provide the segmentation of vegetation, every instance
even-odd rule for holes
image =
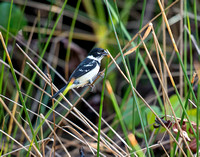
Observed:
[[[0,114],[0,126],[1,156],[130,156],[200,156],[200,81],[199,18],[198,14],[200,5],[197,0],[191,1],[182,0],[170,1],[159,0],[155,1],[120,0],[116,1],[108,0],[84,0],[70,1],[64,0],[60,1],[48,0],[40,2],[31,0],[17,1],[0,2]],[[100,47],[108,50],[111,55],[102,61],[101,72],[105,77],[98,76],[94,82],[95,88],[92,92],[90,86],[71,90],[67,89],[57,99],[51,99],[52,95],[67,83],[69,76],[81,61],[86,57],[88,52],[95,47]]]

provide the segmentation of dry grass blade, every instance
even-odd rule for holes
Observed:
[[[64,126],[64,128],[68,128],[74,132],[76,134],[82,139],[83,139],[83,140],[89,148],[93,154],[94,156],[95,154],[91,147],[87,141],[80,133],[70,126]]]
[[[180,46],[179,44],[180,56],[183,61],[183,10],[184,12],[183,5],[183,1],[180,1],[180,17],[181,15],[180,24]],[[181,65],[178,67],[180,67],[180,71],[179,69],[180,73],[179,79],[180,81],[180,87],[183,87],[183,70],[181,69]],[[183,97],[183,88],[180,88],[180,96]],[[166,73],[166,70],[165,71]]]
[[[97,131],[96,131],[92,128],[95,127],[97,129],[97,127],[80,112],[76,109],[74,105],[72,105],[70,101],[63,96],[63,98],[71,107],[75,112],[76,114],[77,112],[78,117],[82,119],[80,120],[88,127],[96,134],[97,134]],[[36,65],[31,59],[30,57],[25,54],[23,50],[18,46],[20,45],[17,45],[18,47],[21,51],[34,66],[37,69],[35,69],[28,63],[27,63],[41,78],[49,85],[51,85],[49,79]],[[105,145],[107,145],[108,144],[105,139],[102,137],[101,139],[103,140]],[[112,141],[111,139],[107,137],[107,135],[102,132],[101,132],[104,136],[111,141]],[[130,148],[122,138],[120,138],[126,146]],[[109,144],[114,149],[119,153],[117,149],[112,146],[114,145]],[[57,92],[59,90],[52,84],[54,89],[56,89]],[[61,104],[61,106],[68,110],[70,109],[65,108],[67,107]],[[112,143],[115,145],[113,141]],[[117,134],[116,131],[115,133]]]
[[[116,62],[114,58],[112,56],[108,50],[106,50],[114,63],[115,64],[117,68],[125,79],[126,79],[126,80],[129,84],[129,81],[125,74],[123,73],[119,66]]]
[[[166,68],[172,84],[174,88],[176,87],[172,76],[168,66],[164,57],[160,46],[154,31],[154,29],[152,29],[152,31],[154,39],[155,40],[157,45],[159,49],[159,51],[163,61]],[[181,128],[177,120],[175,113],[171,104],[168,97],[167,96],[167,100],[171,109],[173,115],[175,119],[175,121],[177,125],[179,130],[180,130],[181,136],[182,136],[187,148],[188,148],[191,155],[193,156],[193,154],[190,149],[188,144],[184,136],[183,135],[182,129]]]
[[[142,36],[141,39],[144,47],[147,54],[154,69],[154,70],[156,73],[161,85],[166,96],[167,100],[168,103],[175,118],[176,123],[179,127],[180,132],[182,133],[182,131],[177,120],[173,109],[168,96],[163,84],[164,83],[160,80],[162,79],[160,78],[155,66],[151,57],[145,44],[143,40],[142,41]],[[179,146],[179,147],[184,155],[186,156],[186,155],[180,145]],[[176,140],[172,134],[171,135],[176,142],[178,144]],[[186,145],[187,145],[186,139],[185,141]],[[169,132],[171,133],[170,130]]]
[[[172,154],[186,157],[188,155],[193,156],[193,149],[189,147],[191,142],[196,135],[184,103],[187,93],[187,89],[190,89],[189,93],[195,101],[188,99],[189,103],[196,107],[197,103],[196,93],[200,92],[196,89],[200,76],[200,64],[194,61],[193,66],[191,40],[195,48],[196,56],[200,53],[198,46],[199,41],[198,34],[198,24],[199,16],[194,13],[193,20],[189,19],[193,13],[189,13],[189,8],[186,1],[177,0],[167,3],[163,0],[158,0],[152,3],[142,3],[138,1],[139,7],[131,0],[128,4],[124,1],[103,1],[73,2],[81,5],[80,9],[69,3],[64,7],[67,2],[51,1],[46,3],[33,1],[26,4],[19,0],[11,2],[4,1],[18,7],[21,11],[26,21],[19,31],[12,35],[9,23],[6,30],[0,21],[0,29],[7,35],[5,48],[9,53],[4,53],[0,60],[0,66],[2,66],[2,74],[0,78],[0,100],[2,127],[0,131],[2,140],[7,139],[6,144],[2,144],[0,152],[3,156],[14,156],[18,154],[37,156],[94,156],[98,154],[102,156],[147,156],[157,156],[157,150],[163,150],[158,154],[168,156]],[[54,94],[63,85],[70,84],[64,76],[66,63],[69,65],[69,74],[80,64],[92,47],[100,47],[106,50],[111,58],[101,73],[108,71],[107,79],[112,82],[112,88],[104,91],[108,85],[105,78],[102,84],[102,78],[99,74],[92,84],[96,85],[96,91],[90,94],[91,86],[77,89],[70,89],[69,93],[65,91],[52,98]],[[188,140],[184,133],[184,129],[179,119],[180,114],[193,130],[193,134],[188,134]],[[184,23],[195,27],[195,36],[191,35]],[[191,57],[187,58],[187,46],[190,46]],[[194,68],[199,78],[192,76]],[[73,25],[70,20],[77,21],[79,25]],[[194,0],[194,11],[197,4],[196,12],[199,6]],[[70,58],[65,61],[66,53]],[[188,77],[192,77],[192,85]],[[174,132],[174,124],[178,133]],[[101,68],[105,66],[103,60]],[[74,36],[69,39],[70,33]],[[188,43],[188,35],[191,39]],[[179,99],[174,101],[174,97]],[[180,53],[184,51],[184,55]]]
[[[164,151],[167,156],[168,157],[170,157],[163,145],[159,140],[158,144],[160,144],[160,145]]]
[[[164,78],[167,78],[167,76],[163,74],[162,66],[159,53],[158,50],[159,52],[156,41],[154,39],[154,43],[156,51],[156,52],[158,63],[160,74],[161,82],[163,82],[164,84],[165,89],[167,90],[166,82],[165,81],[167,80]],[[165,118],[167,114],[170,114],[168,113],[169,111],[167,107],[166,100],[166,95],[164,93],[162,86],[160,86],[162,90],[163,101],[164,105],[165,113]],[[164,74],[166,71],[167,70],[164,70]],[[153,25],[152,28],[153,30]]]
[[[26,151],[30,151],[27,149],[28,148],[24,146],[16,140],[11,136],[2,130],[0,128],[0,132],[1,132],[7,136],[8,138],[12,140],[20,146],[22,147],[19,149],[25,149]],[[14,151],[7,153],[7,155],[14,153]],[[30,153],[34,156],[36,156],[31,150]],[[6,156],[4,155],[6,154],[2,155],[0,156]]]
[[[23,79],[27,81],[29,83],[30,83],[35,87],[46,94],[47,95],[52,96],[50,94],[45,91],[40,87],[29,79],[22,74],[18,71],[14,69],[14,72],[21,77],[23,77]],[[7,68],[10,68],[10,66],[2,60],[0,58],[0,63],[4,64]]]
[[[80,132],[84,133],[84,134],[88,135],[88,137],[96,141],[98,140],[84,130],[79,127],[74,123],[64,117],[59,113],[56,111],[53,112],[57,113],[55,114],[61,117],[70,124],[80,130]],[[61,127],[58,125],[56,125],[56,127],[67,133],[81,142],[82,142],[82,143],[87,145],[85,142],[75,136],[69,132],[65,130]],[[21,107],[23,106],[6,97],[2,95],[0,95],[0,96],[9,101],[13,103],[13,104],[15,103],[20,107]],[[33,113],[31,114],[35,115],[40,118],[40,117],[41,116],[36,113],[28,109],[28,112]],[[23,93],[21,94],[23,94],[35,101],[39,103],[40,103],[39,101]],[[50,107],[42,103],[41,103],[42,105],[51,110],[52,110]],[[49,121],[48,122],[53,124],[53,122]],[[26,120],[25,123],[27,123]]]
[[[196,41],[194,37],[189,31],[186,25],[183,27],[185,28],[193,43],[198,53],[199,56],[200,54],[200,50]]]
[[[166,16],[165,11],[163,8],[162,4],[161,4],[160,0],[157,0],[160,8],[161,10],[162,15],[165,21],[165,23],[167,27],[171,40],[173,44],[174,48],[176,52],[179,52],[174,39],[172,32],[170,27]]]
[[[199,79],[199,83],[200,81],[200,63],[198,61],[194,61],[194,67],[196,72]]]
[[[46,80],[49,80],[47,76],[44,74],[43,73],[36,65],[31,59],[28,55],[25,54],[23,50],[18,46],[20,45],[17,45],[18,47],[29,60],[33,64],[36,69],[35,69],[28,63],[29,66],[42,78],[43,78],[44,81],[50,85],[50,82]],[[76,114],[77,112],[79,116],[79,118],[80,116],[83,121],[81,122],[83,122],[91,128],[91,126],[87,123],[88,122],[83,119],[85,118],[87,118],[79,112],[78,111],[75,107],[74,109],[75,105],[73,105],[64,97],[63,97],[66,102],[70,105],[73,110],[75,110]],[[115,131],[110,127],[111,129],[120,139],[128,148],[130,148],[123,139],[119,136],[117,132]],[[93,125],[94,128],[95,126],[97,130],[97,127],[88,120],[89,123]],[[53,88],[57,91],[59,90],[53,85]],[[107,124],[109,126],[105,121],[105,120],[102,119],[106,125]],[[61,104],[65,109],[66,107]],[[81,97],[80,97],[79,100],[83,98]],[[104,136],[107,136],[104,134],[103,132]],[[107,137],[109,139],[112,141],[111,139]],[[111,145],[112,147],[114,146],[112,145]],[[79,102],[78,100],[77,103]]]
[[[145,40],[147,36],[148,36],[151,31],[153,24],[150,22],[148,27],[144,34],[142,39]],[[125,56],[130,54],[134,52],[141,44],[141,41],[138,45],[131,49],[127,51],[124,55]],[[138,34],[140,34],[139,32]]]
[[[9,109],[2,99],[1,97],[0,100],[0,101],[4,108],[13,119],[14,121],[23,133],[29,142],[32,143],[32,142],[26,131],[24,129],[19,123],[14,116],[10,111]],[[37,153],[39,156],[43,156],[41,154],[34,144],[32,145],[34,149]]]
[[[46,83],[47,79],[49,83],[50,86],[50,81],[48,77],[47,78],[47,74],[46,76],[42,71],[33,61],[23,50],[18,44],[16,44],[17,46],[24,55],[33,65],[40,73],[43,77]]]
[[[28,152],[28,149],[27,148],[31,146],[29,145],[25,145],[27,146],[24,146],[20,148],[14,150],[5,154],[1,155],[1,157],[7,156],[17,152],[23,149],[27,150]],[[48,138],[38,141],[38,143],[42,143],[43,142],[51,140],[49,139],[51,138]],[[34,156],[35,156],[31,151],[30,153]]]
[[[197,108],[196,104],[189,99],[188,101],[196,108]]]
[[[29,44],[30,45],[33,34],[34,29],[36,25],[38,18],[36,18],[33,25],[30,35],[28,40],[27,45],[29,48]],[[9,123],[8,134],[10,135],[12,131],[13,125],[13,119],[11,118]],[[23,62],[21,67],[22,67],[20,74],[23,74],[24,72],[25,63],[25,59],[24,57]],[[16,103],[13,107],[12,113],[13,113],[14,116],[17,108],[17,105]],[[20,75],[19,82],[19,87],[21,88],[22,83],[23,79],[22,75],[21,77]],[[17,91],[15,98],[15,102],[17,102],[19,98],[19,94]],[[29,49],[26,49],[26,53],[27,51]]]
[[[58,136],[54,131],[54,130],[48,122],[43,115],[44,114],[41,114],[41,118],[45,120],[46,123],[52,132],[53,132],[54,136],[56,136],[57,139],[66,153],[69,157],[71,157],[71,156],[67,150]],[[56,151],[55,149],[54,151]]]
[[[94,131],[96,135],[97,133],[90,125],[90,124],[97,129],[97,127],[88,120],[87,119],[84,115],[75,108],[74,109],[72,105],[63,95],[63,99],[68,102],[73,110],[75,110],[76,114],[77,112],[79,116],[77,117],[81,118],[80,120],[87,126],[92,130],[93,130],[93,133]],[[47,77],[44,78],[43,76],[45,76],[44,74],[42,75],[28,63],[27,63],[39,76],[49,84],[50,84],[49,81],[46,80]],[[104,138],[102,137],[101,139],[103,140],[106,147],[109,146],[106,144],[108,144]],[[106,136],[106,138],[110,140],[113,144],[115,143],[102,132],[104,136]],[[114,146],[109,144],[112,148],[112,149],[117,150],[115,151],[119,153],[117,149],[113,147]],[[61,106],[68,110],[70,109],[66,108],[62,103],[61,105]],[[35,64],[33,61],[32,64]],[[27,58],[31,60],[29,57]],[[81,130],[84,132],[86,131]],[[37,67],[36,64],[35,67]],[[40,72],[42,72],[41,69]],[[78,128],[80,129],[79,126]],[[54,87],[55,89],[55,86]]]
[[[51,89],[51,94],[53,97],[54,92],[53,94],[52,81],[52,79],[50,75],[49,68],[47,67],[48,74],[47,74],[50,81]],[[52,150],[54,150],[54,157],[55,155],[56,149],[55,145],[56,147],[56,138],[54,135],[53,148]],[[55,123],[56,123],[55,116],[55,112],[53,112],[53,119],[54,127],[53,125],[54,131],[55,132],[56,132],[56,128]],[[55,108],[54,103],[54,99],[52,99],[52,101],[53,111]],[[42,130],[41,131],[42,133]]]

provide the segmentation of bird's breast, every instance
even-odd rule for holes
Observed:
[[[96,78],[96,76],[98,73],[100,69],[101,68],[97,65],[95,68],[85,74],[76,80],[80,81],[78,82],[83,82],[87,81],[88,83],[88,80],[93,79],[95,76]]]
[[[74,86],[71,88],[78,88],[83,86],[89,83],[89,80],[93,80],[97,75],[100,69],[100,66],[97,65],[96,67],[87,73],[80,77],[75,80],[80,83],[76,84],[71,85]]]

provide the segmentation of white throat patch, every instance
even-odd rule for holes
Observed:
[[[98,61],[100,64],[101,62],[101,61],[103,58],[103,56],[96,58],[91,55],[90,54],[87,58]]]

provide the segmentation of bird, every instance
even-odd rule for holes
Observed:
[[[65,90],[68,85],[68,84],[72,79],[73,77],[74,81],[73,84],[68,88],[70,89],[77,88],[86,86],[87,85],[91,85],[94,79],[95,79],[99,72],[101,64],[101,60],[106,56],[108,55],[108,51],[101,48],[95,48],[91,50],[88,55],[78,66],[73,72],[69,78],[68,83],[52,96],[52,99],[55,98],[61,93]]]

